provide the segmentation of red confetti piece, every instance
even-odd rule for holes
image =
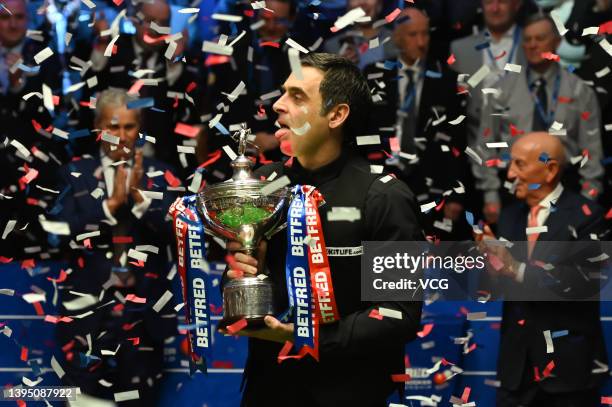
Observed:
[[[589,206],[586,203],[582,205],[582,209],[583,213],[587,216],[589,216],[593,213],[592,212]]]
[[[243,319],[240,320],[232,324],[227,326],[226,330],[231,334],[235,334],[246,327],[248,323],[247,324],[247,320],[243,318]]]
[[[187,86],[185,92],[188,93],[195,89],[197,86],[196,82],[192,81]]]
[[[146,303],[146,298],[139,297],[134,294],[129,294],[125,297],[127,301],[131,301],[131,302],[143,304]]]
[[[27,405],[25,401],[21,399],[20,399],[16,401],[18,407],[26,407]]]
[[[272,41],[263,41],[265,42],[260,42],[260,47],[262,47],[266,46],[276,48],[280,48],[280,44],[278,42]]]
[[[32,168],[29,168],[28,172],[23,176],[19,179],[19,185],[21,190],[25,189],[25,186],[38,177],[39,173],[36,169]]]
[[[79,257],[77,260],[77,263],[80,268],[84,268],[85,262],[84,263],[84,259],[83,257]]]
[[[37,132],[42,129],[42,127],[36,120],[32,119],[31,121],[32,125],[34,128],[36,132]]]
[[[612,20],[611,20],[604,23],[599,26],[598,36],[599,35],[610,34],[612,34]]]
[[[368,316],[371,318],[381,320],[383,320],[383,316],[381,315],[377,309],[372,309]]]
[[[401,12],[402,11],[398,8],[397,8],[394,10],[386,16],[385,15],[385,20],[389,23],[390,23],[396,19],[397,17]]]
[[[230,58],[228,56],[216,55],[210,55],[205,59],[204,66],[207,67],[228,63],[230,62]]]
[[[21,262],[21,269],[32,268],[36,267],[35,266],[35,260],[33,259],[26,259]]]
[[[139,337],[136,337],[132,338],[127,338],[127,340],[132,342],[133,346],[135,346],[139,345],[140,341],[140,339]]]
[[[612,396],[602,396],[601,399],[601,404],[610,405],[612,405]]]
[[[569,97],[559,96],[558,98],[558,102],[564,104],[566,104],[573,103],[573,99]]]
[[[520,130],[517,128],[512,124],[510,124],[510,128],[511,136],[514,137],[518,135],[521,135],[525,133],[523,130]]]
[[[73,321],[73,319],[69,317],[59,317],[48,315],[46,315],[44,319],[45,322],[56,324],[60,322],[62,322],[69,323]]]
[[[233,362],[229,361],[213,361],[211,365],[212,365],[213,368],[222,369],[230,369],[234,367],[234,366]]]
[[[116,54],[118,50],[118,48],[116,44],[114,44],[112,50],[112,55],[116,55]]]
[[[581,119],[586,121],[587,120],[588,120],[591,114],[590,112],[586,111],[581,113]]]
[[[201,130],[197,127],[192,126],[184,123],[178,122],[175,127],[174,132],[180,135],[191,138],[195,138]]]
[[[433,323],[429,323],[424,325],[422,330],[417,333],[417,336],[421,338],[423,338],[430,334],[433,328],[434,328],[434,324]]]
[[[32,304],[34,308],[37,315],[41,316],[45,315],[45,313],[40,302],[37,302]]]
[[[254,17],[255,13],[254,14],[254,10],[244,10],[244,15],[248,17]]]
[[[52,97],[52,101],[54,106],[58,106],[60,101],[60,100],[59,96],[57,96],[53,95]]]
[[[133,243],[133,237],[131,236],[113,236],[112,241],[115,244],[129,244]]]
[[[498,60],[502,58],[506,55],[506,51],[504,49],[501,54],[497,56],[495,56],[495,60]]]
[[[113,2],[116,6],[120,6],[123,2],[123,0],[113,0]]]
[[[542,373],[543,377],[547,377],[550,376],[551,373],[555,366],[554,360],[553,360],[549,362],[545,368]]]
[[[444,199],[435,207],[435,211],[440,211],[443,207],[445,203],[445,199]]]
[[[538,367],[534,366],[534,381],[537,382],[541,380]]]
[[[28,350],[27,348],[22,346],[21,350],[20,359],[21,360],[25,362],[28,360]]]
[[[469,397],[471,390],[471,388],[466,386],[462,394],[461,399],[462,400],[464,404],[468,402]]]
[[[448,58],[446,62],[447,62],[448,65],[452,65],[456,62],[456,58],[454,54],[451,54]]]
[[[549,52],[545,52],[541,54],[541,57],[545,59],[550,60],[557,62],[561,61],[560,60],[560,57],[557,55],[553,53]]]
[[[266,157],[263,153],[259,153],[259,160],[260,164],[264,164],[263,165],[272,163],[273,161],[266,158]]]
[[[47,277],[47,280],[50,281],[58,283],[64,282],[66,279],[68,275],[62,268],[60,271],[60,273],[57,279],[54,279],[50,277]]]
[[[147,33],[145,33],[143,39],[147,44],[153,44],[164,41],[164,40],[170,36],[171,35],[165,35],[157,37],[152,37]]]
[[[209,158],[203,163],[198,166],[197,169],[203,168],[217,161],[221,156],[222,155],[221,150],[216,150],[212,153],[209,153],[208,156]]]
[[[12,262],[13,258],[9,258],[2,256],[0,256],[0,263],[4,263],[4,264]],[[612,212],[612,209],[611,210]]]
[[[131,323],[126,323],[122,325],[122,329],[125,331],[129,331],[129,330],[133,329],[134,326],[140,322],[138,321],[135,322],[130,324]]]
[[[612,219],[612,206],[606,214],[605,217],[606,220]],[[1,258],[0,260],[1,262]]]
[[[181,181],[169,170],[165,170],[164,177],[169,186],[173,187],[177,187],[181,185]]]
[[[84,247],[88,249],[92,249],[92,246],[90,238],[86,238],[88,239],[85,239],[83,243],[84,243]]]
[[[137,267],[141,267],[140,268],[144,267],[145,264],[143,260],[137,260],[139,261],[134,261],[128,262],[131,264]]]
[[[291,350],[294,344],[290,341],[286,341],[284,345],[281,349],[277,357],[277,362],[280,363],[285,360],[292,357],[288,355]]]
[[[476,343],[472,343],[468,349],[467,348],[466,354],[468,354],[477,348],[477,344]]]
[[[128,91],[128,94],[133,95],[138,95],[140,90],[144,84],[145,83],[142,79],[138,79],[130,88]]]
[[[407,382],[411,380],[411,376],[408,374],[392,374],[391,376],[391,380],[396,383],[403,383]]]
[[[159,275],[155,273],[149,272],[148,272],[144,274],[145,277],[150,278],[156,279],[159,278]]]
[[[177,108],[179,103],[178,98],[178,96],[175,96],[173,104],[173,109],[176,109]]]

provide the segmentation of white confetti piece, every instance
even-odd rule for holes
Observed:
[[[547,354],[554,353],[554,347],[550,329],[543,331],[543,332],[546,344],[546,352]]]
[[[290,185],[290,181],[288,177],[284,174],[283,176],[269,183],[263,187],[261,189],[261,193],[264,195],[268,195],[273,193],[284,187]]]
[[[384,166],[382,165],[370,165],[370,172],[373,174],[382,174],[384,170]]]
[[[172,59],[177,48],[177,42],[172,41],[172,42],[169,43],[164,54],[164,57],[169,60],[173,60]]]
[[[281,95],[281,91],[280,90],[276,90],[267,93],[260,96],[261,101],[263,101],[277,97]]]
[[[107,381],[103,379],[101,379],[97,382],[101,385],[108,388],[108,387],[112,387],[113,385],[112,383]]]
[[[81,294],[79,297],[73,300],[63,302],[63,306],[69,311],[74,311],[83,309],[98,303],[98,299],[94,296],[89,294]],[[75,293],[72,290],[71,293]]]
[[[467,82],[468,85],[473,88],[477,87],[480,82],[490,73],[490,69],[488,65],[483,65],[478,71],[471,76]]]
[[[203,41],[202,52],[217,54],[221,55],[230,56],[233,54],[233,47],[226,45],[220,45],[216,43],[208,41]]]
[[[231,160],[235,160],[237,157],[237,155],[229,145],[224,145],[223,148],[223,150],[230,159]]]
[[[447,122],[452,125],[457,125],[463,122],[466,117],[465,115],[460,115],[455,119],[454,120]]]
[[[51,358],[51,359],[50,363],[53,370],[60,379],[65,375],[65,372],[61,365],[59,363],[53,355]]]
[[[291,38],[288,38],[285,43],[291,47],[291,48],[299,51],[305,54],[308,54],[310,51]]]
[[[132,390],[130,391],[129,391],[114,393],[114,400],[115,402],[119,402],[138,399],[140,398],[138,390]]]
[[[591,35],[597,35],[599,31],[599,27],[595,26],[591,27],[588,27],[583,29],[582,34],[582,36]]]
[[[508,146],[507,142],[487,142],[486,145],[489,148],[507,148]]]
[[[55,221],[49,221],[43,218],[39,218],[42,229],[48,233],[59,235],[68,236],[71,234],[69,225],[67,222]]]
[[[504,70],[507,71],[517,73],[521,73],[522,69],[522,66],[517,64],[506,63]]]
[[[103,55],[106,57],[111,57],[114,46],[116,42],[119,38],[119,35],[115,35],[108,44],[105,50]]]
[[[353,207],[332,207],[327,213],[327,221],[347,221],[352,222],[361,219],[361,212],[359,208]]]
[[[609,74],[611,70],[609,66],[607,66],[602,69],[594,73],[597,78],[601,78]]]
[[[211,17],[216,20],[222,21],[233,22],[238,22],[242,21],[242,16],[236,15],[231,15],[225,14],[214,13]]]
[[[435,201],[433,201],[428,203],[420,205],[420,209],[422,213],[428,212],[430,210],[436,207],[437,205]]]
[[[152,307],[155,312],[159,313],[168,302],[173,296],[172,292],[168,290],[165,291],[165,292]]]
[[[23,300],[30,304],[35,303],[42,302],[46,302],[46,296],[45,294],[35,293],[28,293],[22,295]]]
[[[234,89],[230,94],[226,94],[226,95],[230,101],[230,102],[234,102],[242,93],[246,87],[246,85],[242,80]]]
[[[301,127],[297,128],[290,127],[290,130],[295,134],[299,136],[303,136],[305,134],[310,130],[311,126],[309,122],[305,122]]]
[[[378,311],[381,316],[386,317],[397,319],[403,319],[403,315],[401,311],[380,307],[379,307]]]
[[[535,234],[544,233],[548,231],[548,229],[546,225],[541,226],[531,227],[526,228],[526,234],[528,235]]]
[[[334,24],[336,31],[338,31],[344,28],[353,23],[357,20],[367,15],[364,10],[360,7],[351,10],[342,16],[339,17]]]
[[[394,178],[390,175],[387,175],[383,177],[378,180],[382,182],[382,183],[386,183],[392,180]]]
[[[196,171],[188,188],[189,191],[193,193],[197,193],[198,192],[202,182],[202,173],[198,171],[197,173]]]
[[[358,146],[367,145],[376,145],[380,144],[380,136],[378,135],[367,135],[363,136],[359,136],[356,138],[357,144]]]
[[[14,228],[17,222],[16,220],[9,220],[5,226],[2,236],[2,240],[6,239],[6,238],[8,235]]]
[[[487,313],[483,311],[484,312],[471,312],[467,314],[467,320],[472,321],[477,320],[481,320],[487,317]]]
[[[10,145],[16,148],[22,156],[26,157],[26,158],[30,156],[30,152],[23,144],[18,141],[14,139],[12,141],[11,139]]]
[[[201,10],[198,8],[185,8],[178,10],[178,13],[183,14],[188,14],[197,13]]]
[[[155,21],[152,21],[150,24],[150,28],[154,31],[158,33],[158,34],[167,35],[171,34],[171,32],[170,27],[162,26],[158,25]]]
[[[178,145],[177,148],[177,152],[181,153],[190,154],[195,154],[195,147],[193,146],[188,146]]]
[[[88,232],[77,235],[75,240],[78,241],[84,240],[93,237],[100,236],[100,231],[98,230],[96,231]]]
[[[118,145],[120,142],[120,137],[116,136],[113,135],[106,131],[103,131],[102,133],[101,140],[108,142],[112,144]]]
[[[92,9],[96,7],[95,3],[90,0],[81,0],[83,4],[84,4],[90,9]]]
[[[36,64],[40,64],[54,54],[50,47],[47,47],[37,53],[34,57]]]
[[[0,295],[14,296],[15,291],[12,289],[2,288],[4,289],[0,289]]]
[[[102,188],[98,187],[97,188],[93,190],[90,194],[94,199],[98,199],[104,195],[104,191]]]
[[[134,249],[129,249],[127,256],[129,257],[139,261],[146,261],[148,256],[148,254],[143,252],[138,251]]]
[[[587,262],[588,261],[592,263],[597,262],[601,262],[606,260],[609,259],[609,255],[605,253],[603,253],[595,257],[587,258]]]
[[[43,381],[43,379],[42,377],[38,377],[35,381],[31,380],[25,376],[22,377],[22,381],[26,386],[31,387],[33,387],[37,385]]]
[[[483,161],[481,157],[472,149],[468,146],[465,150],[465,153],[480,165],[484,164],[483,163]]]
[[[44,106],[49,112],[53,112],[54,110],[53,96],[52,91],[50,87],[43,83],[42,86],[43,102]]]
[[[563,36],[568,32],[568,30],[565,26],[563,20],[562,22],[562,17],[556,9],[555,9],[550,12],[550,16],[551,16],[560,35]]]
[[[302,68],[299,56],[299,52],[297,49],[291,48],[288,51],[288,56],[291,69],[294,76],[299,80],[303,80]]]

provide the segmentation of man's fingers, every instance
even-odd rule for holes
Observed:
[[[234,256],[237,262],[245,263],[252,266],[256,267],[258,264],[258,260],[253,257],[241,252],[237,252]]]

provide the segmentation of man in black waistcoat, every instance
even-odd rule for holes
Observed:
[[[307,357],[277,362],[277,357],[285,341],[293,341],[294,327],[292,323],[283,323],[270,315],[265,318],[266,329],[239,331],[250,337],[243,406],[336,406],[343,405],[366,406],[385,406],[387,397],[404,384],[394,382],[391,375],[404,373],[404,349],[406,342],[414,338],[419,328],[422,302],[363,302],[360,297],[360,258],[363,241],[393,241],[422,240],[422,234],[415,212],[413,194],[403,182],[391,177],[372,173],[368,162],[350,148],[368,108],[369,92],[365,79],[351,62],[337,55],[309,53],[301,62],[302,81],[293,72],[283,86],[284,92],[274,105],[281,128],[275,133],[284,154],[292,157],[288,162],[266,165],[256,172],[256,176],[287,175],[293,184],[312,185],[322,193],[325,203],[319,210],[330,266],[333,289],[340,317],[338,322],[319,326],[319,362]],[[259,260],[241,253],[235,253],[236,265],[226,275],[226,279],[256,273],[259,262],[269,269],[269,275],[278,289],[279,309],[287,309],[287,294],[285,278],[286,234],[280,232],[260,248]],[[381,307],[401,312],[401,319],[390,318],[376,319],[369,316]],[[329,214],[340,207],[351,211],[353,221],[335,219]]]

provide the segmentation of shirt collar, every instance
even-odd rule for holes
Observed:
[[[536,72],[532,69],[530,70],[531,74],[531,82],[535,82],[535,81],[543,78],[547,84],[552,84],[559,70],[559,65],[556,63],[552,63],[548,70],[543,73]]]
[[[292,179],[295,183],[310,184],[314,186],[318,186],[338,177],[348,158],[351,152],[346,151],[345,151],[344,147],[339,157],[335,160],[315,170],[308,170],[303,167],[302,166],[297,158],[293,159],[290,171],[293,176]]]
[[[563,185],[559,182],[556,187],[542,200],[540,201],[538,205],[544,208],[550,209],[551,205],[552,205],[556,204],[564,189]]]
[[[15,53],[22,54],[22,52],[25,42],[25,37],[21,42],[16,45],[12,47],[5,47],[0,45],[0,55],[5,55],[9,53]]]
[[[110,157],[106,155],[103,149],[100,149],[100,155],[102,166],[104,169],[109,168],[109,167],[114,169],[116,167],[112,164],[116,163]],[[125,161],[128,165],[128,168],[132,166],[133,161],[134,160],[130,159]]]
[[[514,37],[514,32],[516,28],[516,24],[513,24],[504,34],[501,38],[500,41],[502,41],[506,39],[513,39]],[[490,42],[493,43],[497,44],[498,43],[490,33],[487,28],[487,32],[489,37]]]
[[[399,71],[401,72],[412,71],[415,75],[416,78],[424,68],[425,63],[424,59],[416,61],[413,65],[410,65],[405,62],[401,57],[398,57],[398,61],[400,62],[400,66]]]

